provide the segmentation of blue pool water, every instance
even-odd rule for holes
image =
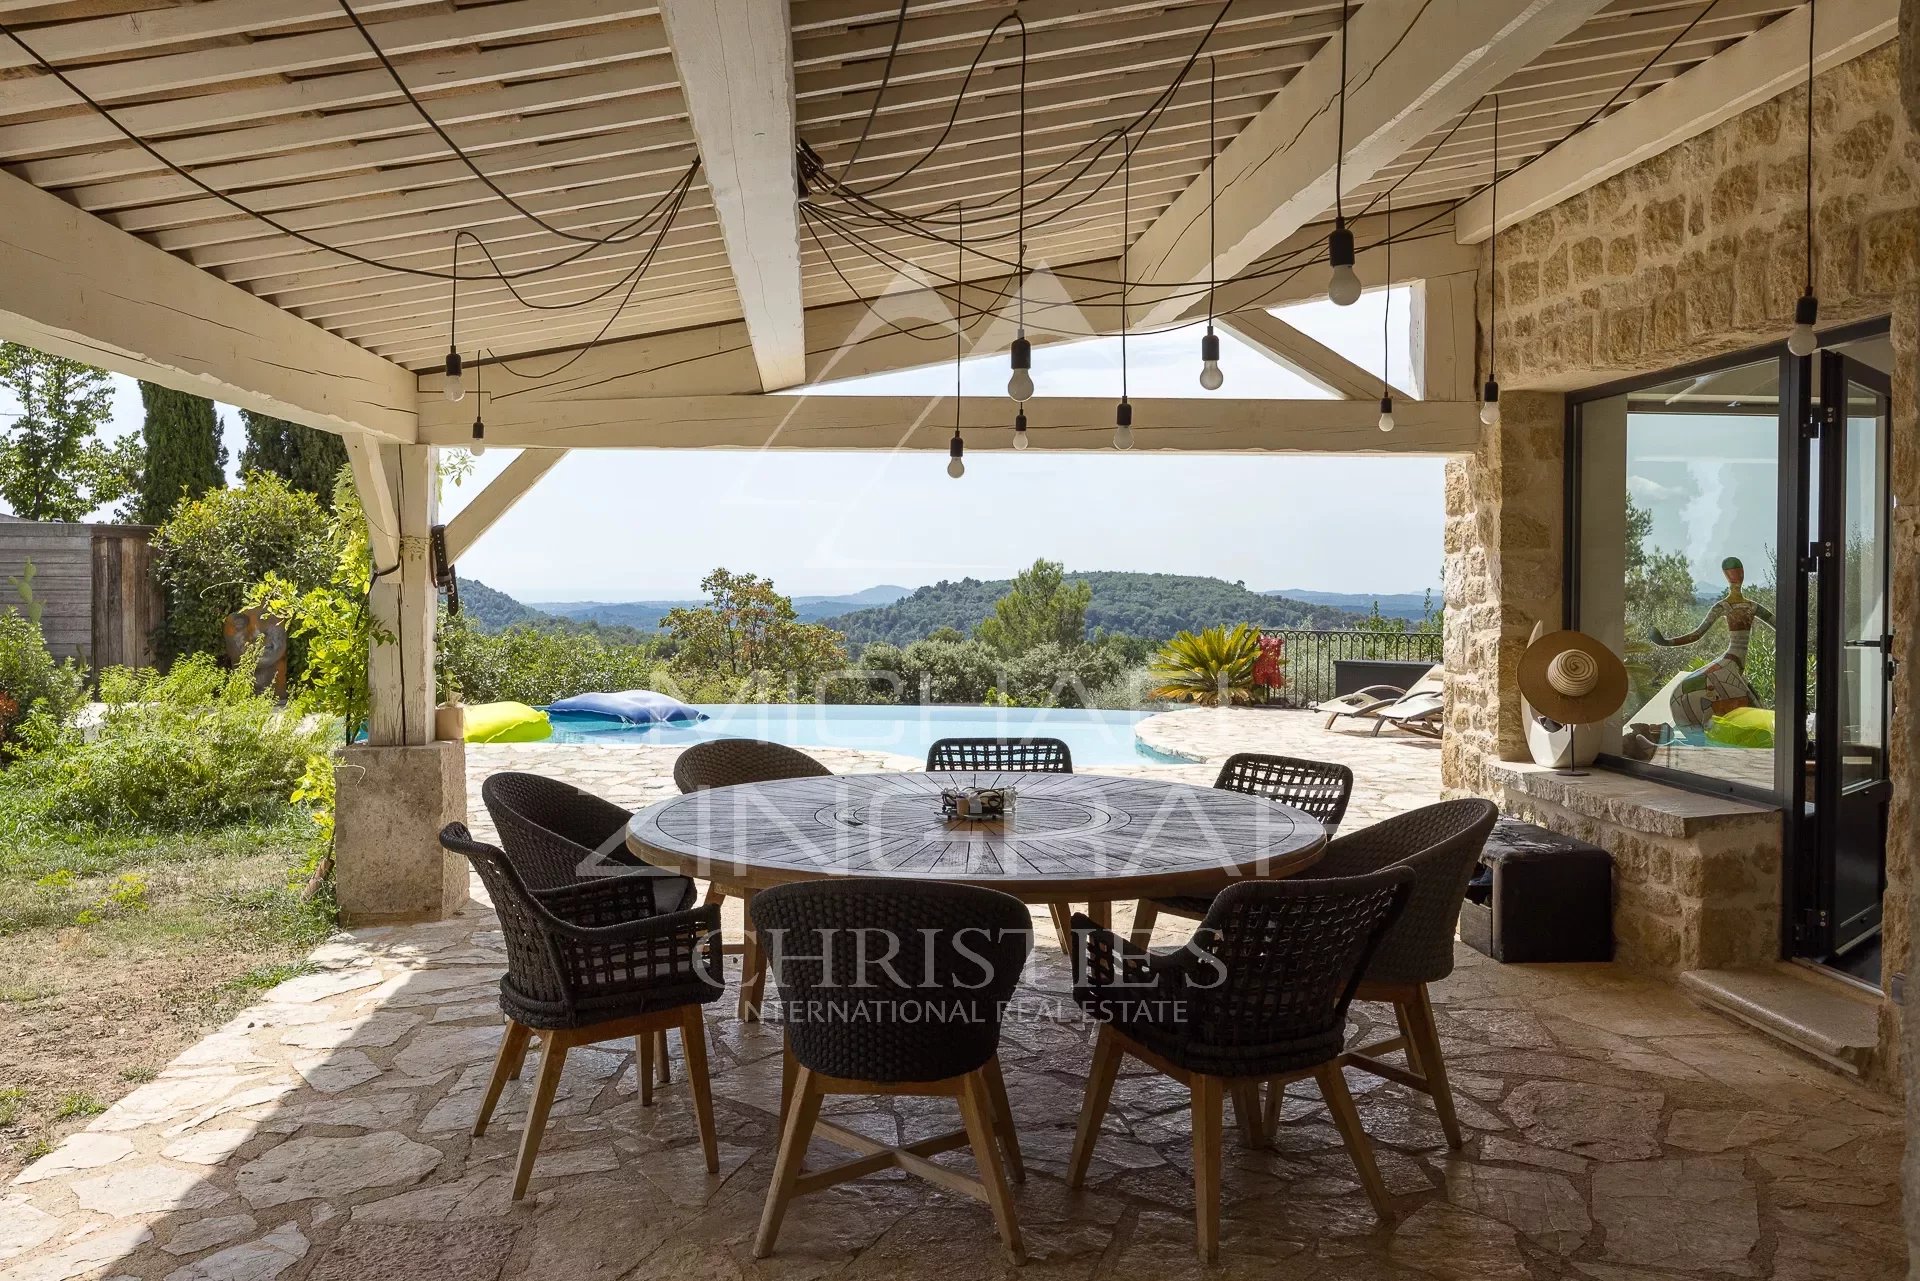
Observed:
[[[1136,743],[1134,726],[1149,713],[1052,709],[751,704],[699,706],[710,718],[694,724],[635,726],[593,718],[553,714],[553,742],[682,745],[715,738],[755,738],[801,747],[833,747],[884,751],[922,760],[933,740],[948,737],[1052,737],[1066,740],[1076,765],[1135,764],[1164,760]]]

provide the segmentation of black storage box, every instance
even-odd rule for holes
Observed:
[[[1460,939],[1475,950],[1503,962],[1563,962],[1612,960],[1612,859],[1605,849],[1517,820],[1503,818],[1495,825],[1462,906],[1459,923]]]

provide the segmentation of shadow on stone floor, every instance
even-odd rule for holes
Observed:
[[[0,1281],[136,1276],[154,1281],[442,1278],[924,1277],[947,1281],[1006,1274],[984,1208],[903,1176],[878,1177],[800,1202],[773,1258],[755,1262],[748,1249],[771,1168],[779,1083],[779,1032],[709,1011],[722,1172],[704,1173],[676,1039],[675,1082],[640,1107],[631,1055],[619,1044],[572,1055],[528,1200],[507,1199],[525,1093],[511,1086],[486,1138],[467,1136],[500,1030],[492,988],[505,959],[490,912],[477,905],[454,922],[344,934],[314,954],[320,971],[284,984],[34,1165],[0,1199]],[[1293,1086],[1275,1148],[1249,1151],[1228,1138],[1221,1274],[1363,1278],[1890,1278],[1905,1275],[1904,1243],[1894,1223],[1902,1123],[1893,1102],[1796,1060],[1683,1001],[1668,986],[1607,966],[1501,967],[1466,951],[1436,1000],[1469,1145],[1449,1154],[1426,1102],[1372,1076],[1351,1079],[1399,1211],[1393,1226],[1376,1223],[1312,1085]],[[1065,1000],[1067,967],[1044,928],[1003,1053],[1031,1176],[1016,1197],[1036,1275],[1200,1275],[1192,1254],[1189,1136],[1183,1091],[1144,1070],[1122,1077],[1086,1192],[1069,1196],[1062,1183],[1089,1054],[1088,1027]],[[893,1142],[952,1127],[949,1104],[865,1098],[834,1104],[843,1123]],[[1359,1006],[1355,1036],[1375,1035],[1389,1011]]]

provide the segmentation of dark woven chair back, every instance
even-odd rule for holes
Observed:
[[[1339,764],[1271,754],[1239,753],[1228,758],[1214,784],[1215,788],[1264,797],[1302,810],[1320,821],[1332,836],[1343,820],[1352,791],[1353,775],[1349,768]]]
[[[1073,773],[1071,751],[1063,740],[1051,738],[1037,738],[1016,740],[989,738],[946,738],[934,741],[929,750],[926,766],[927,772],[1024,772]]]
[[[829,776],[831,771],[807,754],[786,745],[752,739],[720,739],[693,744],[677,758],[673,772],[674,780],[682,793],[743,784],[790,779]]]
[[[490,775],[482,784],[482,798],[501,841],[533,889],[577,882],[593,874],[597,865],[608,861],[632,863],[624,845],[624,833],[632,812],[559,780],[529,773],[503,772]]]
[[[468,859],[484,883],[501,926],[507,953],[507,972],[501,981],[501,1005],[506,1015],[531,1028],[580,1028],[617,1015],[716,999],[721,994],[718,911],[713,908],[678,914],[652,938],[594,939],[589,932],[641,922],[633,898],[607,894],[605,882],[587,883],[572,897],[565,888],[543,897],[530,887],[518,860],[500,848],[475,840],[464,824],[453,823],[441,830],[441,846]],[[620,884],[637,887],[641,878],[627,875]]]
[[[873,1083],[938,1081],[971,1072],[991,1060],[998,1046],[1003,1005],[1014,989],[1031,947],[1031,918],[1023,902],[997,891],[948,883],[875,878],[822,880],[786,885],[756,894],[750,908],[784,1004],[788,1044],[801,1066],[826,1075]]]
[[[1397,816],[1329,842],[1321,860],[1313,868],[1314,877],[1356,877],[1391,867],[1406,867],[1415,874],[1415,886],[1406,911],[1382,941],[1365,975],[1369,981],[1387,984],[1435,983],[1450,974],[1455,960],[1453,947],[1461,903],[1484,845],[1499,815],[1496,805],[1484,799],[1472,798],[1437,803]]]

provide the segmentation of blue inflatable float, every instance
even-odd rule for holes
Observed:
[[[616,692],[589,692],[554,702],[547,708],[550,713],[594,717],[639,725],[680,722],[690,723],[706,719],[706,714],[669,696],[651,690],[629,690]]]

